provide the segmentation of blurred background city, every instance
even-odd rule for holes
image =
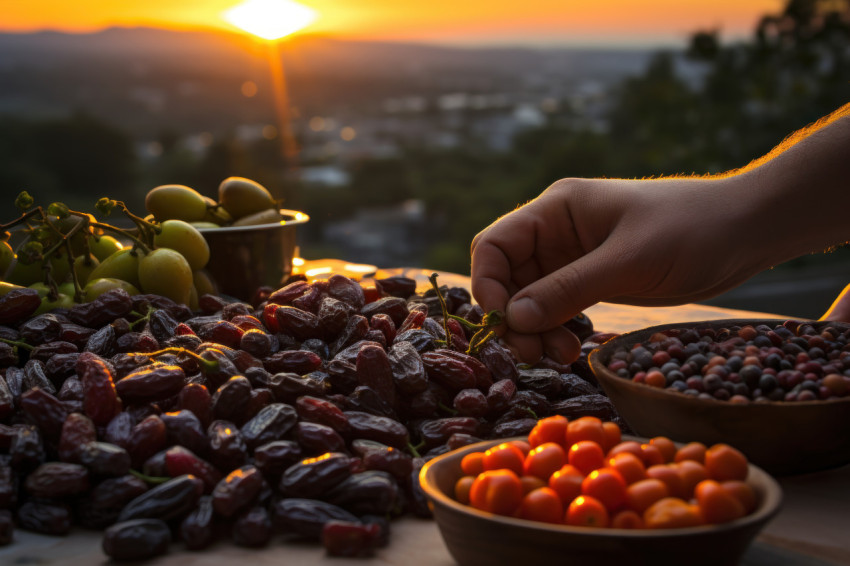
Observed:
[[[142,211],[145,192],[159,184],[184,184],[214,198],[219,182],[232,174],[256,179],[289,207],[307,212],[312,219],[299,236],[301,256],[309,259],[330,257],[387,267],[416,266],[468,274],[470,240],[481,229],[563,177],[630,177],[716,173],[742,166],[770,150],[787,135],[850,101],[850,0],[704,0],[684,2],[603,0],[576,7],[566,2],[368,2],[300,1],[315,12],[314,24],[271,43],[241,31],[220,16],[239,1],[105,2],[40,1],[4,3],[0,17],[0,195],[4,222],[12,219],[14,196],[26,189],[40,205],[58,201],[88,212],[100,196],[124,200],[132,210]],[[850,279],[850,253],[844,247],[782,264],[709,303],[794,316],[818,317]]]

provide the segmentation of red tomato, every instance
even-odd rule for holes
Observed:
[[[606,452],[621,442],[622,435],[620,427],[614,422],[607,421],[602,423],[604,437],[603,450]]]
[[[709,479],[701,482],[697,485],[695,492],[698,507],[703,518],[708,524],[718,524],[728,522],[743,517],[745,513],[745,509],[742,503],[729,491],[723,488],[717,481]]]
[[[564,515],[564,507],[557,493],[548,487],[541,487],[526,494],[521,503],[516,516],[523,519],[538,521],[549,523],[562,523]]]
[[[645,511],[643,515],[644,524],[645,528],[655,529],[662,528],[679,528],[697,526],[705,523],[697,506],[690,504],[679,498],[673,497],[666,497],[656,502]]]
[[[705,445],[699,442],[691,442],[682,447],[677,450],[674,460],[676,462],[680,462],[684,460],[693,460],[698,462],[704,464],[707,449]]]
[[[547,485],[545,481],[535,476],[525,475],[520,478],[524,494],[527,494],[534,490]]]
[[[605,433],[603,428],[602,421],[598,418],[590,416],[585,416],[569,422],[566,431],[566,446],[570,447],[580,441],[593,441],[602,447],[605,443]]]
[[[461,461],[461,468],[465,475],[476,476],[484,471],[483,462],[484,452],[473,452],[464,456]]]
[[[568,453],[568,463],[575,466],[585,475],[596,469],[601,468],[604,464],[604,454],[601,447],[597,442],[586,440],[582,440],[572,445]]]
[[[640,443],[628,440],[619,443],[607,451],[607,455],[609,458],[623,452],[628,452],[633,454],[643,461],[644,458]]]
[[[626,501],[626,490],[627,486],[625,481],[619,473],[614,468],[601,468],[591,472],[584,480],[582,484],[582,494],[592,497],[598,500],[610,511],[614,511],[623,505]]]
[[[660,480],[667,486],[670,496],[684,499],[689,498],[691,494],[685,492],[685,488],[683,480],[679,473],[677,468],[673,465],[665,464],[650,466],[647,470],[647,474],[648,478],[652,478]]]
[[[573,465],[567,464],[550,476],[548,486],[556,492],[565,506],[569,505],[573,500],[581,494],[581,486],[585,476]]]
[[[721,482],[721,486],[728,492],[737,498],[743,505],[745,513],[749,514],[753,512],[757,505],[757,497],[753,487],[741,480],[730,480]]]
[[[607,459],[606,466],[616,469],[621,475],[628,485],[646,478],[646,469],[641,459],[630,452],[621,452]]]
[[[665,458],[658,447],[650,444],[641,444],[641,455],[645,465],[648,467],[665,463]]]
[[[524,461],[523,470],[524,475],[530,475],[535,476],[547,482],[549,477],[566,463],[566,454],[563,448],[559,444],[552,442],[548,442],[531,449]]]
[[[705,466],[693,460],[684,460],[674,465],[679,474],[682,479],[684,492],[689,497],[693,494],[697,484],[706,479],[710,479]]]
[[[659,479],[649,478],[637,482],[628,486],[626,493],[627,504],[629,508],[641,514],[653,504],[661,499],[669,496],[669,490],[666,484]]]
[[[643,519],[638,513],[630,509],[626,509],[618,512],[611,519],[611,528],[628,529],[638,529],[643,528]]]
[[[464,476],[457,480],[455,487],[455,499],[459,502],[466,505],[470,505],[470,491],[475,479],[473,476]]]
[[[503,469],[507,469],[512,471],[518,476],[523,475],[523,469],[524,455],[519,447],[510,443],[502,443],[485,451],[482,462],[485,471]]]
[[[566,524],[574,526],[597,527],[603,528],[608,526],[610,521],[608,511],[602,503],[592,497],[583,495],[576,498],[569,506],[566,515]]]
[[[658,448],[662,455],[665,463],[673,462],[676,454],[676,447],[673,441],[666,437],[661,436],[655,437],[650,440],[649,444]]]
[[[563,447],[565,442],[567,426],[568,422],[567,418],[561,415],[555,415],[539,420],[538,422],[529,434],[528,439],[529,445],[533,448],[548,442],[555,442]]]
[[[729,445],[720,443],[712,446],[706,450],[704,463],[710,477],[720,482],[731,480],[745,480],[748,473],[748,462],[746,457],[740,451]]]
[[[470,502],[472,506],[478,509],[501,515],[513,515],[521,503],[523,496],[522,486],[519,477],[509,469],[487,470],[475,478],[470,490]]]

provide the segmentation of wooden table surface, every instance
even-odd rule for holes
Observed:
[[[828,471],[779,479],[783,492],[783,509],[751,545],[741,562],[742,566],[826,566],[839,564],[850,565],[850,465]],[[236,547],[228,542],[221,542],[202,552],[187,552],[174,543],[169,554],[148,562],[156,566],[230,566],[248,561],[252,566],[289,564],[306,565],[421,565],[447,566],[455,564],[442,541],[436,524],[429,520],[404,517],[393,522],[389,546],[378,551],[372,559],[352,560],[327,557],[318,545],[286,543],[276,539],[266,548],[253,550]],[[101,533],[76,529],[67,537],[49,537],[17,530],[13,544],[0,548],[0,565],[95,565],[110,562],[100,549]],[[700,305],[654,308],[599,304],[585,311],[598,330],[624,332],[658,324],[713,319],[748,317],[769,318],[775,315],[717,308]],[[464,284],[464,280],[441,276],[441,283]]]

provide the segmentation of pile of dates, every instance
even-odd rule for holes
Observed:
[[[388,541],[391,518],[404,514],[431,516],[417,476],[425,460],[478,440],[527,434],[540,418],[559,414],[571,419],[586,415],[620,422],[610,401],[601,393],[587,366],[587,352],[610,335],[595,333],[589,320],[581,315],[569,322],[584,341],[583,358],[567,367],[544,360],[532,367],[519,364],[494,337],[469,350],[471,331],[454,317],[479,324],[484,314],[464,289],[441,287],[417,294],[415,280],[397,276],[362,285],[339,274],[322,281],[293,280],[281,289],[260,288],[252,303],[230,302],[211,294],[200,297],[198,312],[155,294],[130,295],[118,287],[89,302],[31,317],[39,298],[27,289],[9,291],[0,301],[0,545],[12,542],[15,527],[54,536],[69,533],[75,525],[104,530],[102,548],[114,560],[146,559],[166,552],[173,540],[198,551],[225,537],[240,546],[263,547],[274,537],[319,541],[331,555],[368,556]]]

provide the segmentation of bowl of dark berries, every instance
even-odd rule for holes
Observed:
[[[588,360],[597,379],[629,427],[640,436],[667,436],[674,440],[729,443],[743,452],[753,463],[776,475],[806,473],[840,466],[850,462],[850,344],[850,324],[822,321],[728,319],[722,320],[661,325],[621,335],[592,352]]]

